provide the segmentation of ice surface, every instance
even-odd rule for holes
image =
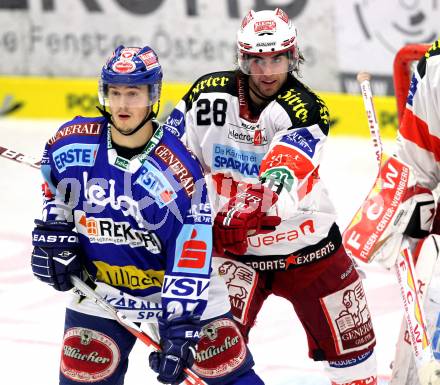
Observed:
[[[30,236],[34,218],[39,216],[41,205],[40,190],[41,180],[38,170],[0,157],[1,178],[0,223],[0,350],[1,384],[10,385],[21,384],[42,385],[57,384],[61,341],[63,330],[64,304],[67,300],[67,294],[57,292],[33,278],[30,267],[31,240]],[[268,385],[329,385],[328,380],[323,375],[320,364],[307,359],[306,338],[299,322],[289,304],[284,300],[272,296],[265,304],[259,316],[257,325],[252,332],[250,346],[256,362],[256,369]],[[321,169],[321,176],[325,181],[339,213],[339,226],[344,228],[368,192],[376,176],[376,169],[374,151],[368,140],[349,138],[330,137]],[[386,384],[403,313],[396,280],[392,274],[374,263],[362,266],[368,276],[364,282],[377,338],[377,352],[380,384]],[[55,121],[20,121],[0,118],[0,146],[10,148],[22,153],[40,157],[45,142],[54,132],[60,123]],[[156,384],[155,376],[148,367],[148,353],[142,343],[137,343],[132,354],[126,381],[126,385]]]

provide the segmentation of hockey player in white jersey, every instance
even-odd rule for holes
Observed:
[[[418,184],[424,188],[432,191],[436,190],[440,182],[440,41],[436,41],[419,61],[412,78],[403,117],[398,131],[397,150],[397,156],[412,168]],[[440,244],[440,211],[437,206],[435,217],[433,207],[428,211],[419,210],[415,212],[405,233],[413,239],[421,239],[414,248],[415,258],[419,258],[416,265],[423,264],[433,273],[430,282],[420,282],[420,289],[425,298],[424,305],[433,353],[436,360],[440,362],[440,262],[438,257]],[[419,381],[409,346],[410,342],[406,337],[406,341],[400,340],[397,346],[396,358],[394,362],[392,385],[418,385]]]
[[[215,213],[214,240],[217,264],[228,285],[234,317],[240,321],[243,334],[248,337],[259,311],[270,293],[285,298],[293,305],[308,337],[309,355],[313,360],[325,362],[326,371],[333,384],[376,384],[376,366],[374,353],[375,337],[362,283],[356,270],[341,244],[341,234],[335,222],[336,214],[319,174],[319,166],[329,130],[329,114],[325,103],[296,77],[303,59],[298,47],[296,28],[282,9],[255,12],[250,10],[243,20],[237,35],[237,49],[238,69],[207,74],[198,79],[169,116],[165,127],[179,136],[198,157],[205,171],[212,181],[208,186]]]

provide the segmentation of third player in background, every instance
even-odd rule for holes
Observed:
[[[412,168],[418,183],[423,187],[432,191],[436,190],[440,182],[440,41],[436,41],[420,60],[412,78],[405,109],[398,133],[397,148],[397,156]],[[425,297],[424,305],[434,356],[438,362],[440,358],[440,265],[438,256],[440,241],[440,211],[437,204],[435,216],[432,209],[428,212],[421,210],[414,215],[413,226],[405,232],[415,240],[420,239],[415,248],[415,255],[420,260],[416,263],[431,263],[432,277],[428,287],[422,285],[421,289]],[[418,380],[408,342],[399,341],[391,383],[397,385],[419,385]],[[424,254],[425,249],[430,251]]]

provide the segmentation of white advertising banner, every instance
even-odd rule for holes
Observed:
[[[207,0],[0,0],[0,75],[20,75],[88,77],[97,75],[107,56],[120,44],[135,46],[149,45],[157,51],[165,72],[165,81],[192,82],[204,73],[235,68],[235,37],[242,18],[250,8],[255,10],[283,8],[293,20],[298,30],[298,41],[306,60],[302,70],[304,81],[313,88],[322,91],[341,91],[359,93],[354,75],[361,69],[371,71],[375,77],[374,91],[378,94],[391,94],[392,64],[395,52],[407,42],[431,42],[439,36],[439,1],[433,0]]]
[[[345,92],[357,93],[359,89],[356,79],[356,73],[360,70],[366,70],[373,74],[373,87],[375,94],[391,94],[393,88],[391,75],[394,58],[397,51],[406,44],[415,43],[431,43],[440,37],[440,3],[436,0],[344,0],[334,2],[335,12],[337,56],[341,90]]]
[[[329,75],[335,73],[336,57],[330,14],[333,0],[312,1],[308,0],[147,0],[143,1],[129,0],[0,0],[0,47],[1,51],[0,74],[12,75],[97,76],[105,59],[118,44],[140,46],[149,45],[156,50],[164,68],[165,80],[191,82],[205,73],[234,68],[235,52],[235,37],[242,18],[249,9],[260,10],[282,7],[294,21],[298,28],[300,45],[307,59],[303,73],[310,86],[336,90],[338,83],[337,78]]]

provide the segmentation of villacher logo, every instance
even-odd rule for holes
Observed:
[[[63,349],[60,370],[66,377],[75,381],[84,382],[91,382],[103,380],[111,376],[118,365],[120,360],[120,355],[119,350],[116,344],[111,338],[104,334],[90,329],[75,327],[67,330],[64,337]]]

